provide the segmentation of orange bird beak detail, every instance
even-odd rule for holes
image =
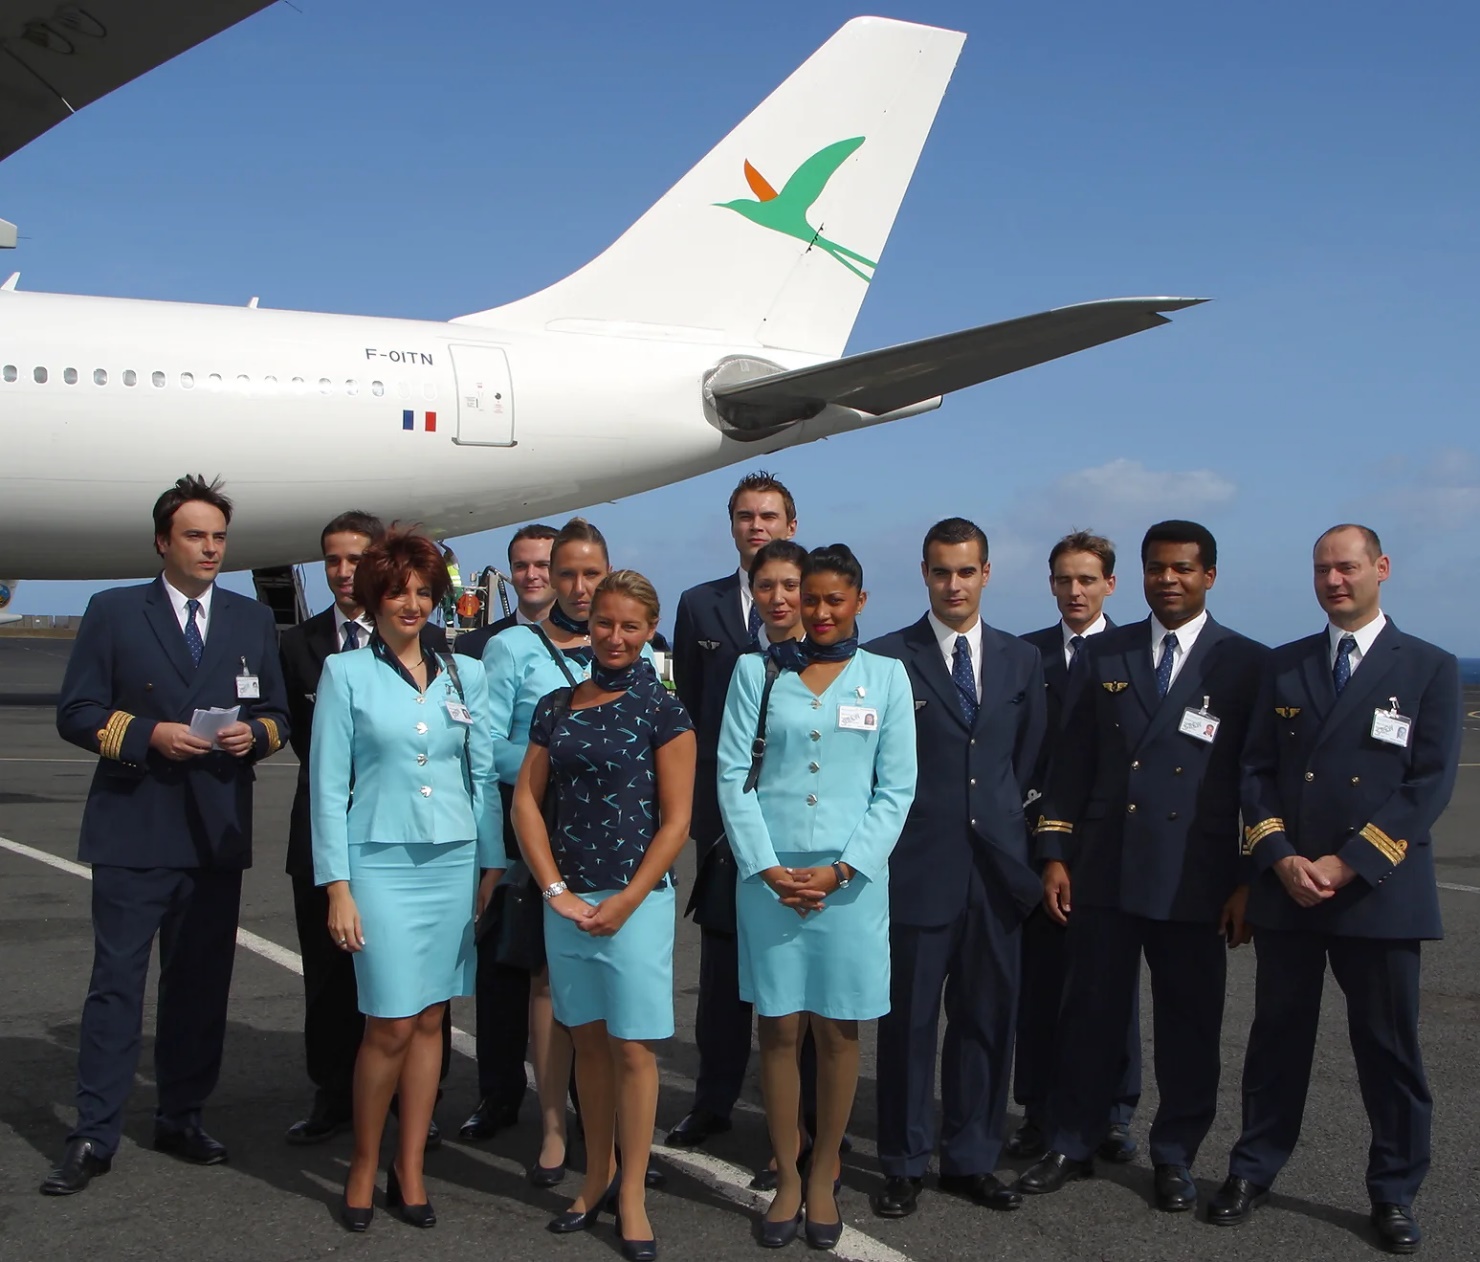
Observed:
[[[772,200],[778,196],[777,192],[747,159],[744,164],[744,172],[748,185],[760,201],[764,202]]]

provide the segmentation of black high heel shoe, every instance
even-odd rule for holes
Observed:
[[[804,1231],[806,1243],[812,1248],[820,1250],[830,1250],[836,1247],[841,1237],[843,1226],[840,1207],[837,1203],[836,1181],[835,1180],[834,1207],[839,1216],[838,1222],[829,1224],[815,1224],[809,1210],[807,1214]]]
[[[615,1218],[615,1227],[619,1242],[622,1256],[630,1262],[656,1262],[658,1251],[655,1239],[633,1240],[626,1238],[623,1232],[621,1219],[619,1211]]]
[[[801,1229],[803,1221],[803,1212],[800,1207],[795,1216],[788,1220],[774,1221],[762,1217],[759,1225],[758,1242],[762,1248],[784,1248],[793,1242]]]
[[[373,1206],[359,1207],[349,1205],[347,1198],[342,1198],[339,1208],[339,1218],[344,1227],[351,1232],[360,1233],[365,1232],[373,1218],[374,1210]]]
[[[437,1219],[429,1199],[422,1204],[410,1204],[405,1201],[394,1162],[388,1168],[386,1195],[387,1210],[398,1211],[401,1218],[410,1225],[425,1229],[435,1227]]]
[[[603,1211],[616,1214],[616,1198],[620,1183],[620,1170],[605,1192],[594,1206],[582,1211],[566,1210],[547,1222],[546,1229],[553,1234],[568,1234],[588,1230],[594,1226]]]

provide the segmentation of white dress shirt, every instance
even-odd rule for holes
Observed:
[[[346,629],[352,622],[358,629],[358,647],[366,647],[373,632],[374,627],[368,616],[363,613],[358,617],[352,619],[345,616],[336,607],[337,623],[337,646],[340,651],[344,650],[348,638]]]
[[[516,606],[515,613],[516,621],[515,625],[524,626],[531,626],[538,625],[541,620],[528,617],[520,607]]]
[[[1208,614],[1205,608],[1201,613],[1174,631],[1177,638],[1169,685],[1174,682],[1184,665],[1198,636],[1208,620]],[[1164,638],[1169,632],[1153,614],[1151,618],[1151,649],[1153,669],[1160,667]]]
[[[1360,629],[1349,632],[1328,623],[1329,651],[1329,662],[1333,670],[1339,653],[1339,645],[1342,637],[1349,634],[1355,638],[1356,647],[1349,655],[1350,670],[1354,673],[1387,623],[1385,615],[1379,610],[1376,617]]]
[[[739,585],[741,608],[741,623],[748,633],[751,610],[754,604],[753,597],[750,586],[750,577],[747,569],[742,565],[737,572],[739,581]]]
[[[212,583],[200,596],[194,598],[201,604],[196,619],[196,624],[203,644],[207,638],[214,585]],[[188,597],[173,587],[167,579],[163,579],[164,586],[183,634],[189,616],[187,608]]]
[[[956,640],[959,635],[964,635],[968,642],[977,701],[980,702],[982,693],[981,676],[982,669],[981,632],[982,624],[979,616],[968,631],[960,632],[944,624],[931,612],[928,616],[942,653],[948,676],[953,673]]]
[[[1106,617],[1102,614],[1084,632],[1076,632],[1065,623],[1061,621],[1064,659],[1066,667],[1071,666],[1074,656],[1074,651],[1071,646],[1071,640],[1077,635],[1087,638],[1102,633],[1107,627]]]

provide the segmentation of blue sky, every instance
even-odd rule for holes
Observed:
[[[1355,517],[1379,529],[1395,562],[1384,605],[1405,627],[1465,655],[1480,655],[1480,619],[1466,573],[1480,508],[1474,340],[1480,321],[1474,62],[1480,12],[1453,1],[1406,10],[1387,5],[986,4],[897,2],[885,14],[967,30],[969,38],[849,345],[854,352],[1097,297],[1179,293],[1216,299],[1162,329],[957,394],[938,413],[776,455],[767,462],[797,493],[804,542],[848,541],[867,567],[870,632],[911,620],[923,606],[917,541],[934,518],[956,512],[979,520],[994,541],[987,620],[1019,632],[1054,620],[1044,576],[1051,542],[1074,525],[1107,531],[1131,559],[1144,526],[1163,516],[1197,516],[1218,534],[1222,564],[1210,605],[1220,620],[1273,643],[1320,625],[1309,585],[1309,543],[1326,524]],[[597,254],[856,9],[830,0],[754,0],[742,8],[685,3],[445,4],[412,10],[388,0],[296,0],[301,13],[281,3],[82,112],[0,166],[0,210],[24,235],[9,263],[29,289],[281,307],[443,319],[530,293]],[[671,609],[681,588],[732,567],[723,512],[737,468],[588,511],[612,539],[616,561],[649,571]],[[80,612],[88,585],[25,582],[13,611]],[[466,568],[502,557],[507,530],[456,542]],[[1109,610],[1122,622],[1144,614],[1133,558]]]

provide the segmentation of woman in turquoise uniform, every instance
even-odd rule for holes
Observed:
[[[580,517],[569,520],[551,541],[550,578],[557,595],[547,620],[536,627],[516,626],[489,640],[482,657],[489,688],[489,717],[497,779],[512,787],[516,782],[529,740],[530,725],[537,703],[550,692],[583,681],[590,676],[592,657],[588,620],[593,594],[610,570],[608,548],[602,532]],[[572,1061],[571,1037],[553,1018],[548,971],[542,967],[532,976],[529,1021],[532,1061],[542,1117],[541,1150],[527,1177],[537,1186],[555,1186],[564,1178],[567,1148],[566,1101]],[[492,873],[479,896],[486,901],[492,890]]]
[[[442,1053],[441,1029],[447,1000],[474,993],[473,919],[480,870],[505,868],[500,800],[493,783],[486,684],[479,664],[466,660],[457,672],[423,653],[419,634],[449,581],[435,544],[420,534],[393,532],[367,549],[355,573],[355,597],[376,623],[369,651],[328,657],[317,691],[310,770],[315,880],[329,891],[329,931],[341,949],[353,953],[360,1006],[368,1019],[356,1063],[353,1093],[355,1147],[340,1212],[346,1227],[359,1231],[368,1227],[384,1123],[393,1093],[400,1092],[399,1145],[387,1177],[387,1204],[419,1227],[436,1223],[422,1178],[424,1140],[436,1098]]]
[[[645,1205],[645,1178],[660,1085],[652,1042],[673,1035],[674,862],[689,833],[696,748],[691,722],[681,703],[662,687],[641,652],[655,632],[660,606],[650,583],[632,570],[608,574],[597,590],[589,620],[595,664],[590,680],[543,698],[532,720],[529,746],[514,794],[514,822],[524,853],[546,898],[546,941],[555,1016],[573,1035],[588,1159],[585,1185],[570,1209],[551,1222],[550,1229],[561,1234],[590,1228],[611,1192],[617,1139],[622,1155],[617,1224],[623,1255],[637,1262],[657,1256]],[[557,802],[553,830],[547,826],[541,803],[552,784]]]
[[[805,640],[784,642],[740,660],[730,685],[719,745],[719,800],[736,864],[741,996],[754,1003],[759,1020],[763,1095],[778,1173],[777,1193],[761,1225],[761,1243],[778,1248],[796,1236],[805,1199],[807,1243],[820,1248],[834,1247],[842,1231],[832,1183],[858,1080],[858,1023],[889,1011],[888,862],[915,793],[916,763],[912,692],[902,663],[857,649],[856,620],[865,603],[862,568],[848,547],[838,544],[808,553],[800,595]],[[797,1050],[804,1023],[810,1024],[818,1049],[818,1120],[805,1194],[797,1165],[799,1086]],[[764,754],[753,776],[753,750],[768,680]]]

